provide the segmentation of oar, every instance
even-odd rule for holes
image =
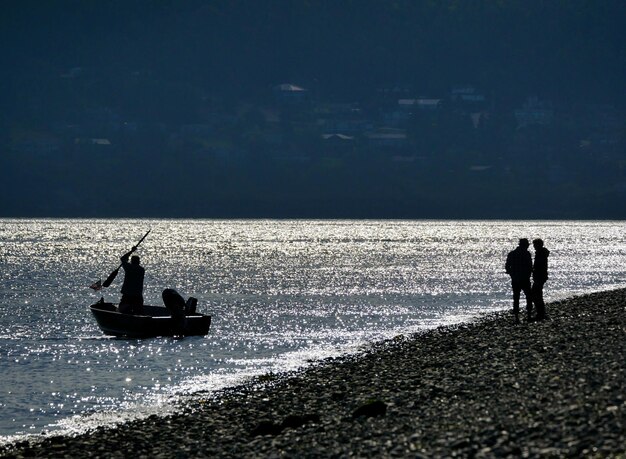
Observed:
[[[116,277],[119,271],[119,270],[122,266],[122,264],[120,264],[107,278],[102,285],[102,287],[109,287]],[[134,247],[138,247],[151,231],[151,228],[139,241]]]

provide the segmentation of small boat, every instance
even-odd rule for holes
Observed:
[[[101,301],[89,307],[95,318],[100,328],[105,334],[119,337],[134,338],[145,338],[161,336],[203,336],[208,334],[211,322],[211,316],[198,313],[188,314],[178,319],[173,318],[166,307],[143,305],[143,314],[139,315],[120,313],[116,304]]]

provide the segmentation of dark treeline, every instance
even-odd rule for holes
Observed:
[[[589,106],[609,106],[622,116],[626,105],[626,30],[626,2],[582,0],[419,1],[405,0],[286,0],[88,1],[39,1],[4,1],[0,27],[0,215],[17,216],[380,217],[512,217],[591,218],[626,217],[621,201],[624,197],[624,133],[608,147],[605,137],[593,141],[596,131],[583,132],[575,118]],[[351,103],[359,107],[360,121],[372,121],[372,130],[388,127],[382,114],[399,98],[427,96],[447,102],[454,85],[472,85],[486,94],[486,103],[474,111],[490,115],[479,125],[470,126],[471,110],[446,104],[435,116],[412,113],[403,123],[394,125],[407,135],[407,142],[393,155],[366,143],[367,131],[353,133],[350,147],[330,148],[319,138],[326,132],[318,120],[330,104]],[[551,124],[518,128],[512,114],[531,95],[550,102],[563,116]],[[273,87],[288,82],[307,88],[307,102],[296,106],[280,104]],[[395,99],[385,94],[394,88],[400,91]]]

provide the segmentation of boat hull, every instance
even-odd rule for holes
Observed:
[[[102,331],[107,335],[130,338],[145,338],[163,336],[202,336],[208,334],[211,322],[211,316],[195,313],[175,321],[165,307],[145,306],[143,315],[124,314],[119,312],[116,305],[111,303],[97,303],[89,307]]]

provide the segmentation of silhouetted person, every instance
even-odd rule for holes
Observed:
[[[122,295],[120,302],[119,309],[121,313],[140,314],[143,312],[143,290],[145,269],[140,264],[140,259],[138,255],[129,256],[136,251],[136,247],[134,247],[121,257],[122,267],[124,271],[124,279],[121,291]]]
[[[536,308],[537,314],[536,320],[540,321],[544,320],[546,317],[545,303],[543,299],[543,287],[548,278],[548,257],[550,253],[548,249],[544,247],[544,243],[542,239],[535,239],[533,242],[533,246],[535,250],[535,256],[532,276],[533,280],[532,289],[532,297]]]
[[[506,260],[505,269],[511,278],[513,293],[513,311],[517,322],[519,322],[519,309],[520,295],[523,290],[527,304],[527,318],[530,322],[531,317],[532,307],[531,287],[530,280],[533,268],[531,255],[528,250],[529,242],[526,238],[519,239],[519,244],[517,248],[509,253]]]

